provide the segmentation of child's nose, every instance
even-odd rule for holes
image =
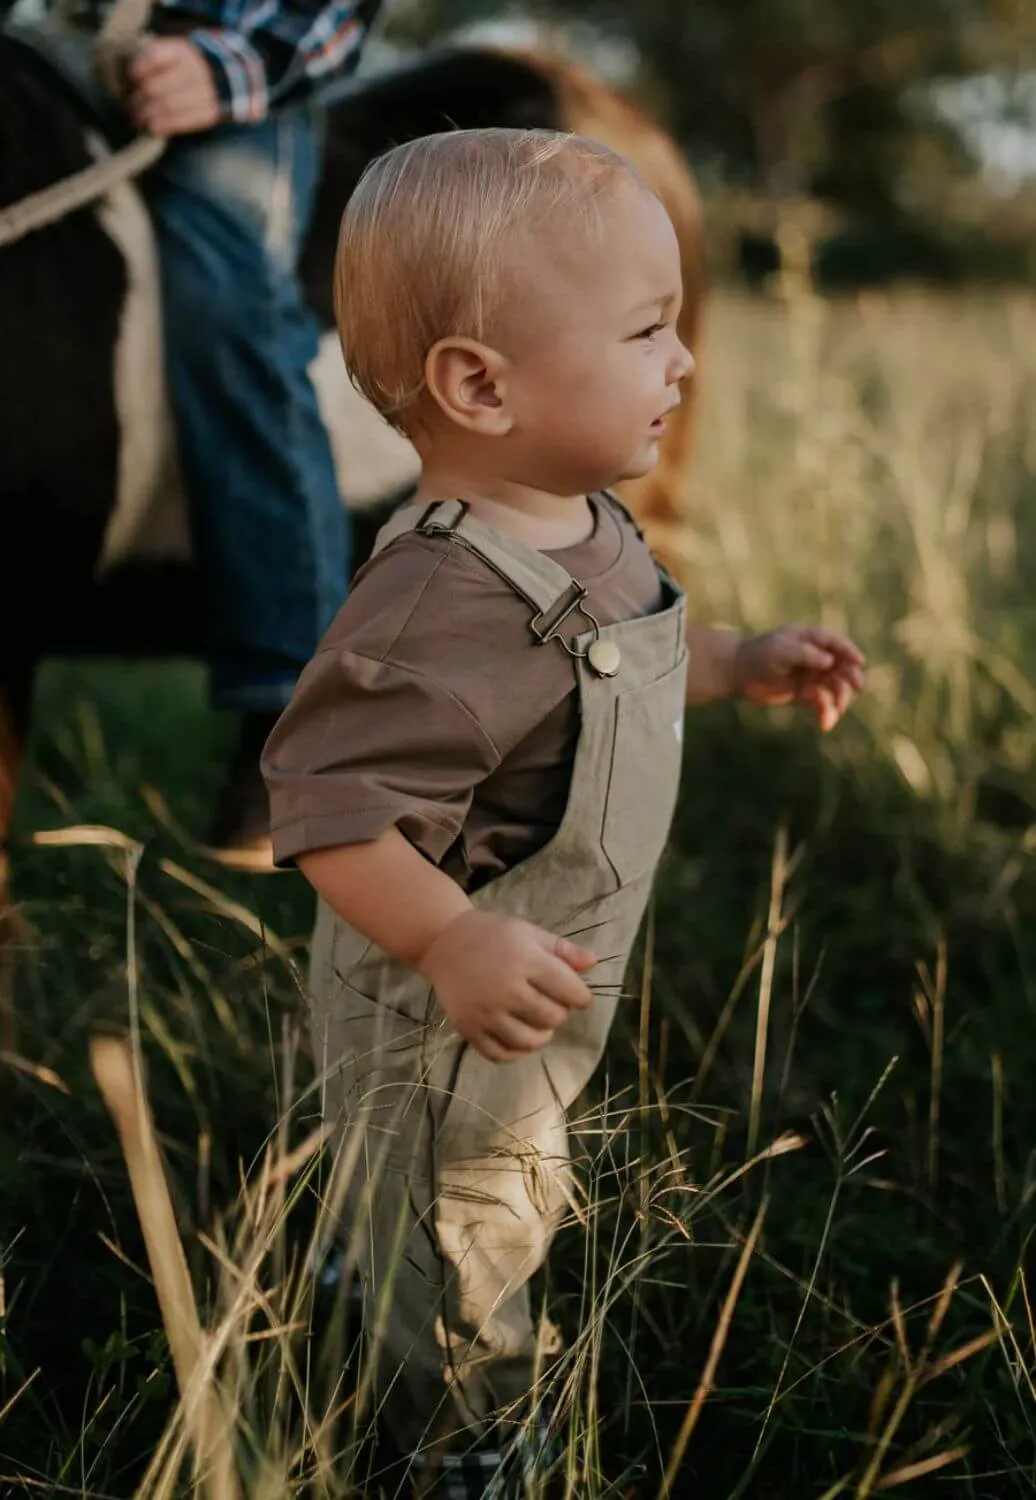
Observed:
[[[670,369],[670,379],[675,382],[687,378],[694,372],[696,363],[693,353],[683,344],[678,342],[676,354]]]

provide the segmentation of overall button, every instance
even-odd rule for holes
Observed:
[[[621,652],[614,640],[598,638],[592,642],[587,651],[587,660],[593,671],[600,677],[613,677],[617,675],[621,662]]]

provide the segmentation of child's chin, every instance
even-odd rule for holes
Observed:
[[[652,471],[657,465],[659,454],[657,441],[652,441],[640,450],[625,464],[619,477],[623,481],[634,480],[644,477]]]

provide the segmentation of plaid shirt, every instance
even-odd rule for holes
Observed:
[[[226,119],[242,123],[260,121],[274,105],[301,100],[333,76],[351,70],[358,61],[364,37],[380,6],[380,0],[156,0],[154,12],[159,30],[161,11],[198,17],[198,28],[188,33],[191,41],[202,51],[213,71]]]

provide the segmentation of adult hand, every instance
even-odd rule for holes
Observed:
[[[220,102],[214,75],[202,51],[186,38],[168,37],[148,37],[143,43],[129,68],[130,91],[127,103],[130,116],[138,129],[163,137],[202,131],[217,125],[222,118]]]

